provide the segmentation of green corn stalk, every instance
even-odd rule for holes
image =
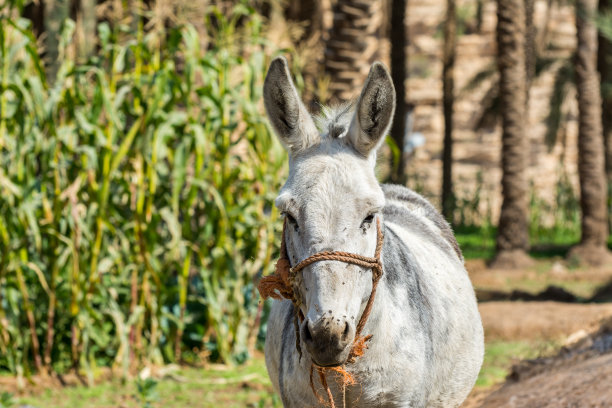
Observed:
[[[270,271],[280,227],[272,201],[286,170],[283,150],[266,125],[261,104],[261,89],[266,67],[275,51],[265,40],[265,25],[247,2],[238,2],[233,11],[209,7],[205,34],[190,26],[171,27],[164,34],[137,23],[135,35],[103,22],[97,30],[101,52],[86,62],[75,61],[65,52],[54,83],[50,86],[40,63],[36,41],[26,20],[1,20],[0,28],[0,233],[0,365],[21,376],[44,367],[62,372],[75,366],[91,376],[97,364],[119,364],[124,375],[148,362],[162,363],[189,359],[191,348],[209,349],[212,358],[231,363],[243,361],[252,350],[261,311],[254,283],[257,277]],[[69,20],[59,49],[72,46]]]
[[[38,371],[42,371],[42,361],[39,352],[39,345],[36,330],[36,322],[33,311],[32,305],[29,299],[29,296],[22,268],[20,263],[27,263],[27,252],[23,249],[19,251],[20,261],[14,260],[17,264],[16,269],[16,274],[17,280],[22,297],[24,309],[27,317],[31,338],[32,354],[33,352],[34,358],[35,366]]]
[[[174,347],[174,355],[175,361],[181,361],[181,343],[184,331],[186,306],[188,285],[189,273],[191,262],[191,257],[188,249],[188,253],[185,259],[179,281],[179,291],[180,295],[179,299],[180,315]]]

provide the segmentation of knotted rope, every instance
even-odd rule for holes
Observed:
[[[315,262],[326,260],[333,260],[353,264],[372,269],[372,289],[366,305],[356,328],[356,332],[352,347],[346,363],[354,363],[358,357],[362,356],[367,348],[367,344],[373,335],[361,336],[362,331],[372,309],[378,283],[383,273],[383,266],[380,258],[384,239],[380,224],[380,219],[377,219],[377,243],[374,257],[368,257],[343,251],[326,251],[314,254],[298,263],[295,267],[291,267],[286,247],[285,239],[287,224],[286,219],[283,228],[280,252],[280,257],[276,264],[275,273],[262,278],[258,285],[259,294],[265,299],[269,297],[279,300],[283,298],[291,300],[296,311],[294,319],[294,325],[296,333],[296,348],[301,359],[302,352],[300,344],[299,323],[303,321],[304,317],[299,307],[301,303],[295,282],[295,278],[298,272]],[[335,408],[333,397],[325,376],[326,372],[332,371],[337,373],[341,376],[344,397],[345,386],[355,383],[353,376],[345,369],[343,365],[335,367],[320,367],[313,362],[310,371],[310,384],[314,394],[321,403],[325,402],[316,392],[313,379],[313,373],[316,367],[322,385],[325,390],[331,407]]]

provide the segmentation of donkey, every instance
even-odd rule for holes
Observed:
[[[326,405],[361,407],[457,407],[464,401],[474,384],[483,360],[483,330],[473,289],[463,262],[463,257],[449,225],[428,201],[409,189],[396,185],[379,185],[374,174],[377,148],[381,145],[390,126],[395,107],[395,89],[386,68],[380,63],[373,63],[358,102],[335,109],[324,108],[317,125],[301,101],[291,78],[286,59],[281,57],[272,61],[264,83],[264,105],[274,129],[289,155],[289,176],[274,203],[285,217],[284,243],[289,263],[293,266],[321,251],[344,251],[369,257],[376,252],[378,226],[385,237],[380,256],[383,271],[363,333],[371,336],[361,357],[347,362],[356,334],[356,326],[373,291],[373,273],[370,268],[334,260],[320,260],[305,267],[296,274],[292,289],[301,302],[296,306],[289,300],[274,301],[269,316],[265,349],[266,366],[273,384],[285,407],[308,407]],[[356,379],[353,385],[341,384],[330,376],[327,388],[312,378],[312,363],[319,367],[343,366]],[[328,390],[330,401],[320,398]],[[294,320],[297,313],[303,318]]]

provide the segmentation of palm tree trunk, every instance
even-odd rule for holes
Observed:
[[[453,219],[454,205],[454,198],[452,180],[452,149],[453,139],[452,135],[453,125],[454,83],[454,69],[457,38],[456,5],[454,0],[447,0],[447,4],[446,19],[444,29],[443,68],[443,102],[444,124],[443,163],[442,192],[442,212],[446,219],[452,223]]]
[[[598,69],[602,85],[602,120],[605,151],[605,165],[608,190],[608,220],[609,230],[612,226],[612,130],[612,117],[610,113],[612,110],[612,44],[609,39],[600,34],[598,38]],[[601,15],[612,12],[612,2],[609,0],[599,0],[599,14]]]
[[[321,21],[319,17],[321,10],[320,11],[321,5],[316,0],[303,0],[299,1],[289,2],[285,11],[286,18],[290,20],[306,24],[302,39],[310,37],[315,32],[321,30]]]
[[[479,34],[483,33],[482,32],[483,16],[484,8],[484,4],[485,0],[476,0],[476,32]]]
[[[553,0],[547,0],[546,13],[544,19],[543,28],[536,41],[536,45],[537,51],[540,55],[544,51],[547,45],[550,31],[550,24],[553,4]]]
[[[498,46],[498,68],[500,75],[499,89],[503,131],[502,138],[502,188],[503,200],[499,222],[496,244],[497,253],[491,265],[495,267],[516,268],[523,267],[531,262],[526,252],[529,246],[528,227],[528,185],[525,172],[527,164],[526,156],[528,149],[525,125],[526,100],[525,17],[524,0],[498,0],[497,42]]]
[[[301,91],[301,96],[307,108],[314,111],[320,106],[318,97],[325,96],[317,94],[319,82],[321,79],[321,70],[324,59],[323,54],[325,39],[330,30],[329,24],[327,21],[326,16],[331,10],[330,0],[314,1],[316,0],[290,1],[285,10],[285,15],[288,20],[304,25],[304,32],[296,41],[295,47],[299,50],[307,50],[303,57],[302,74],[304,82],[304,87]]]
[[[23,9],[22,16],[32,22],[32,29],[34,34],[37,38],[41,36],[45,31],[44,4],[41,2],[28,2]]]
[[[597,7],[597,0],[576,0],[577,49],[575,65],[576,69],[576,83],[578,94],[579,117],[578,154],[578,167],[580,184],[582,219],[581,225],[582,231],[581,243],[571,250],[569,256],[590,264],[600,264],[606,261],[608,256],[606,242],[608,234],[606,210],[606,190],[604,160],[604,148],[602,126],[600,85],[596,66],[597,44],[597,30],[593,20]]]
[[[368,73],[371,64],[376,59],[379,46],[379,38],[382,16],[381,1],[357,0],[338,0],[333,8],[333,25],[326,45],[325,58],[325,70],[330,79],[329,90],[332,102],[336,102],[349,100],[358,94]]]
[[[392,167],[391,179],[394,183],[405,184],[405,163],[403,151],[405,142],[404,140],[406,128],[406,96],[405,81],[407,77],[406,32],[406,25],[405,20],[407,0],[392,0],[391,7],[391,25],[390,29],[391,55],[391,75],[395,87],[397,98],[397,102],[391,135],[399,150],[399,154],[396,160]]]
[[[536,64],[536,28],[534,22],[534,4],[535,0],[524,0],[525,8],[525,55],[526,77],[526,104],[529,105],[529,92],[534,76],[535,78]]]
[[[96,5],[96,0],[81,0],[80,4],[81,8],[80,13],[81,20],[80,22],[82,34],[79,43],[79,57],[86,58],[92,55],[95,50],[97,40],[96,37],[96,13],[95,9]]]
[[[45,57],[47,64],[47,78],[50,83],[53,83],[60,65],[59,56],[59,40],[64,21],[67,19],[69,3],[67,0],[49,0],[44,3],[45,7],[44,11],[45,15],[45,34],[46,32],[45,45],[46,53]]]

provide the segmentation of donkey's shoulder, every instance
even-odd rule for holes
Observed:
[[[426,235],[431,232],[439,234],[451,247],[462,262],[463,258],[461,251],[451,228],[449,224],[431,203],[419,194],[403,186],[387,184],[381,185],[385,197],[386,203],[383,212],[386,221],[389,221],[411,230],[420,229],[422,233]]]

